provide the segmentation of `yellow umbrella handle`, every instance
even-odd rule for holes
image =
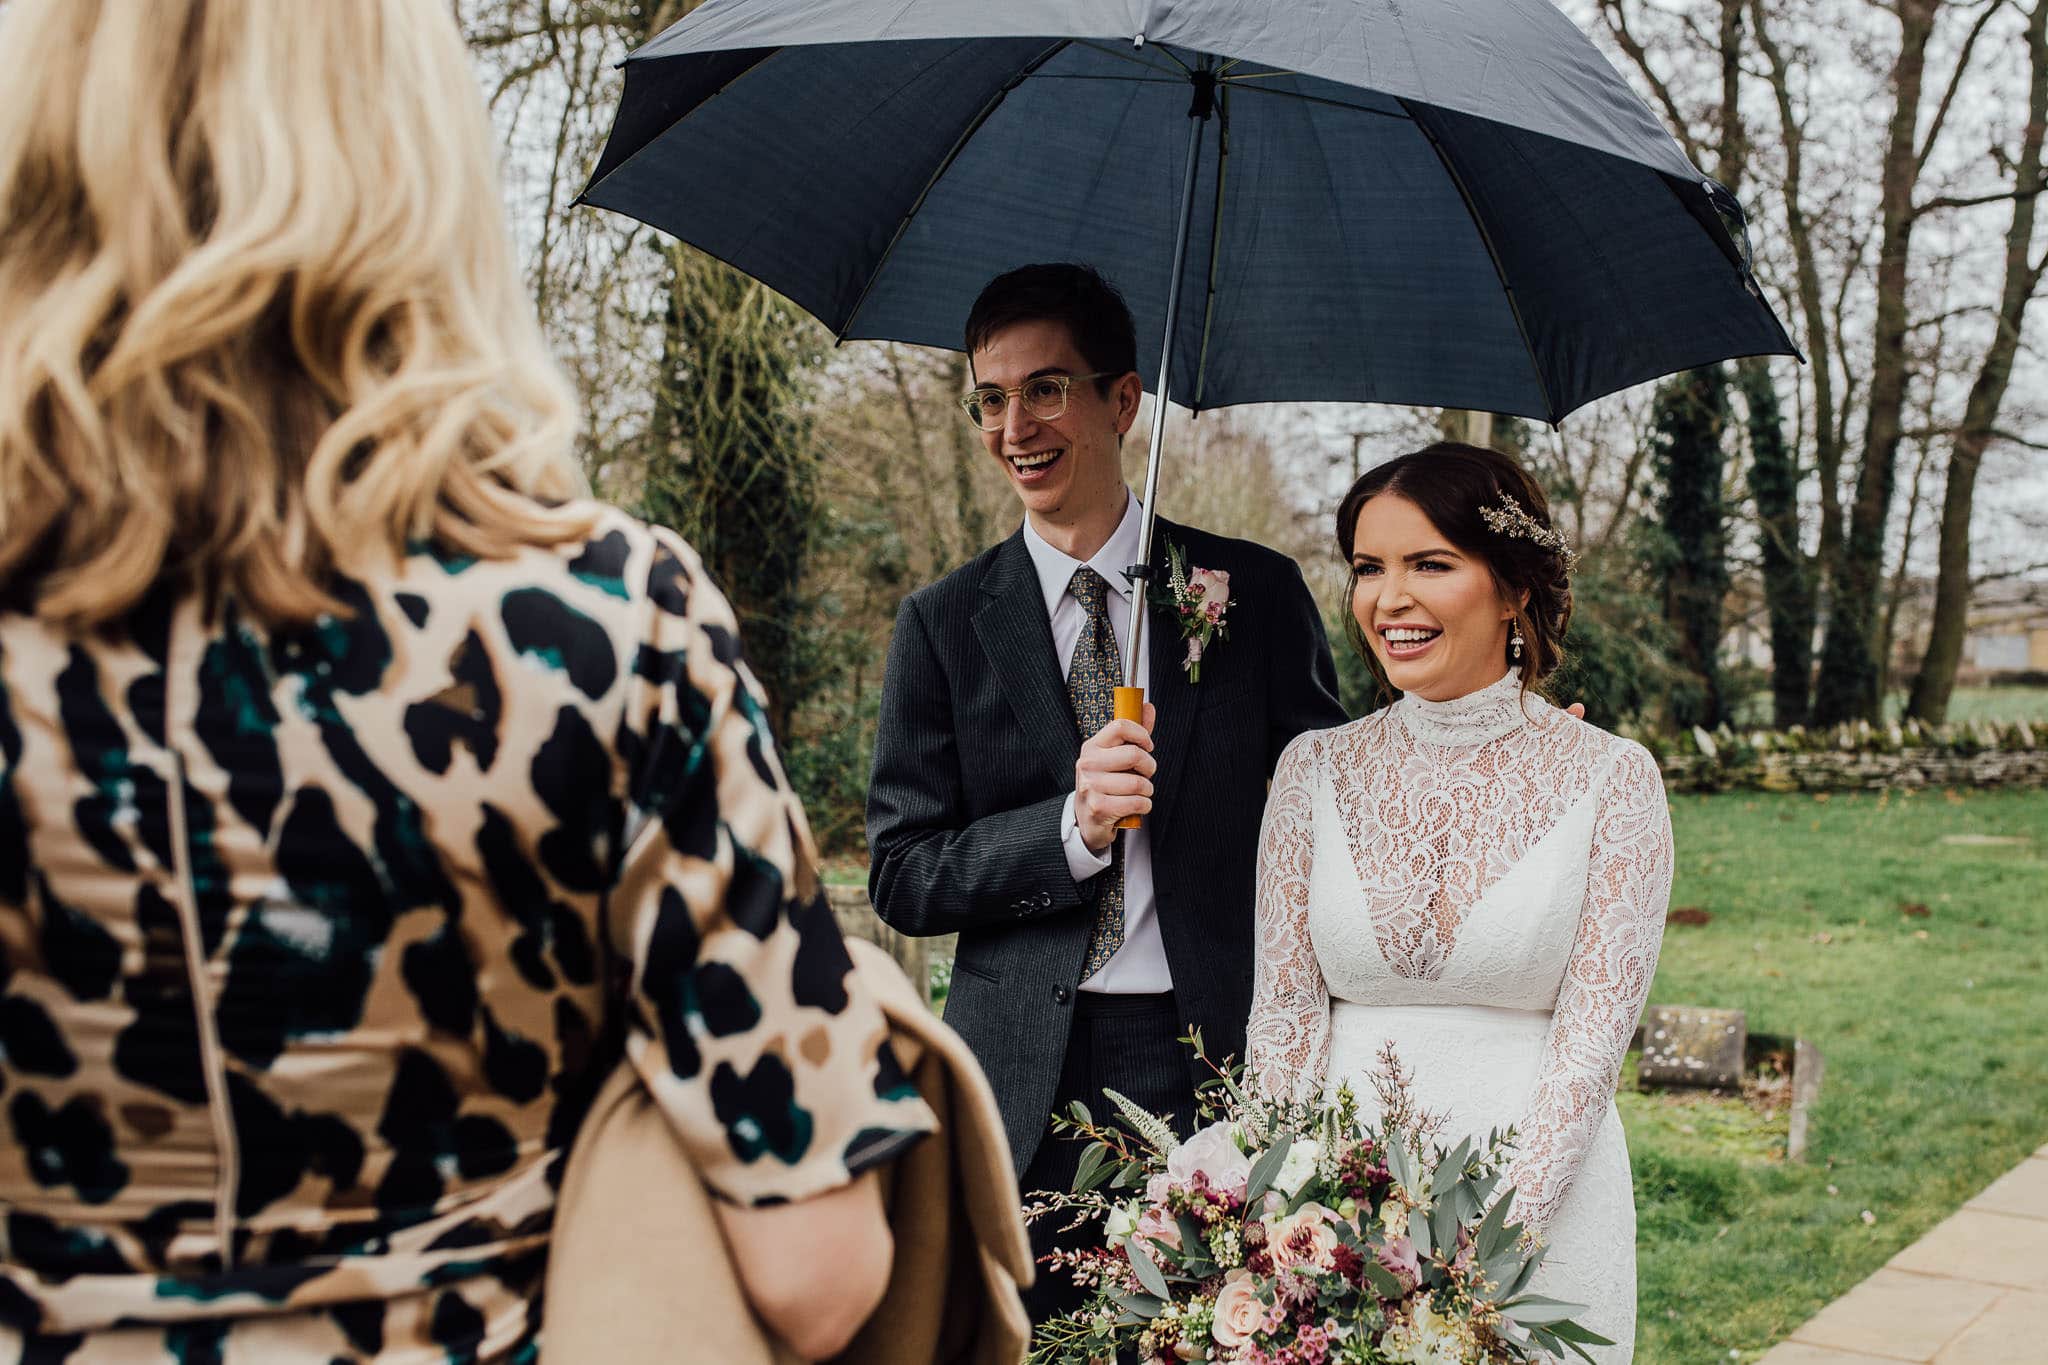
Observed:
[[[1114,689],[1113,718],[1117,720],[1128,720],[1142,725],[1145,701],[1145,688],[1119,686]],[[1142,827],[1142,816],[1130,814],[1117,824],[1118,829],[1134,829]]]

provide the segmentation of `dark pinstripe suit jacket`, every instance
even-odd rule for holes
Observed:
[[[992,1081],[1019,1173],[1028,1165],[1044,1132],[1062,1064],[1098,880],[1074,882],[1060,842],[1060,820],[1080,746],[1037,577],[1020,532],[902,602],[889,653],[867,817],[872,901],[883,920],[907,935],[960,934],[946,1021],[965,1038]],[[1342,723],[1333,662],[1316,607],[1293,560],[1265,548],[1158,521],[1154,564],[1163,579],[1168,536],[1198,565],[1230,572],[1233,601],[1226,640],[1212,647],[1197,685],[1179,667],[1184,646],[1170,613],[1150,609],[1150,699],[1157,705],[1155,803],[1149,820],[1159,924],[1178,1003],[1213,1057],[1242,1054],[1251,993],[1256,846],[1269,776],[1284,746],[1298,733]]]

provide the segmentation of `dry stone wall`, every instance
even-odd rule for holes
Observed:
[[[1922,726],[1909,722],[1880,728],[1861,723],[1828,732],[1694,731],[1679,735],[1622,731],[1649,747],[1661,765],[1668,788],[1694,793],[1741,789],[1772,791],[1867,791],[1926,788],[2048,788],[2048,724]]]

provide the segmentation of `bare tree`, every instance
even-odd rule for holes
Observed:
[[[2013,169],[2012,210],[2005,238],[2004,278],[1992,340],[1976,373],[1951,450],[1940,526],[1939,567],[1930,637],[1908,705],[1909,713],[1931,723],[1945,720],[1962,649],[1970,597],[1971,530],[1976,482],[1985,451],[1993,439],[2020,343],[2027,311],[2048,269],[2048,253],[2033,255],[2037,205],[2044,183],[2044,129],[2048,129],[2048,0],[2037,0],[2027,17],[2028,105],[2018,155],[2008,160]],[[1993,147],[1994,157],[2006,162],[2002,149]]]
[[[1943,0],[1895,0],[1899,45],[1891,73],[1893,100],[1880,174],[1880,243],[1874,282],[1874,336],[1861,459],[1847,533],[1836,575],[1815,698],[1814,719],[1823,724],[1878,717],[1880,661],[1877,652],[1885,529],[1892,507],[1908,377],[1908,291],[1914,230],[1933,205],[1916,204],[1915,198],[1981,36],[2005,0],[1986,0],[1970,25],[1924,133],[1920,116],[1931,40],[1944,7],[1966,12],[1972,6],[1946,5]]]

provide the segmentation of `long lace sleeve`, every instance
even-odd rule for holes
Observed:
[[[1602,791],[1589,863],[1587,892],[1569,964],[1561,986],[1538,1077],[1505,1183],[1517,1189],[1515,1215],[1541,1234],[1571,1187],[1586,1151],[1612,1099],[1623,1057],[1654,978],[1673,876],[1673,845],[1665,792],[1655,762],[1643,748],[1632,744],[1618,757]]]
[[[1258,938],[1253,997],[1247,1031],[1247,1073],[1261,1092],[1276,1098],[1309,1098],[1321,1087],[1327,1063],[1329,1036],[1329,994],[1311,943],[1308,921],[1310,875],[1314,857],[1313,785],[1319,749],[1315,732],[1293,739],[1279,760],[1263,817],[1258,860],[1255,914]]]

